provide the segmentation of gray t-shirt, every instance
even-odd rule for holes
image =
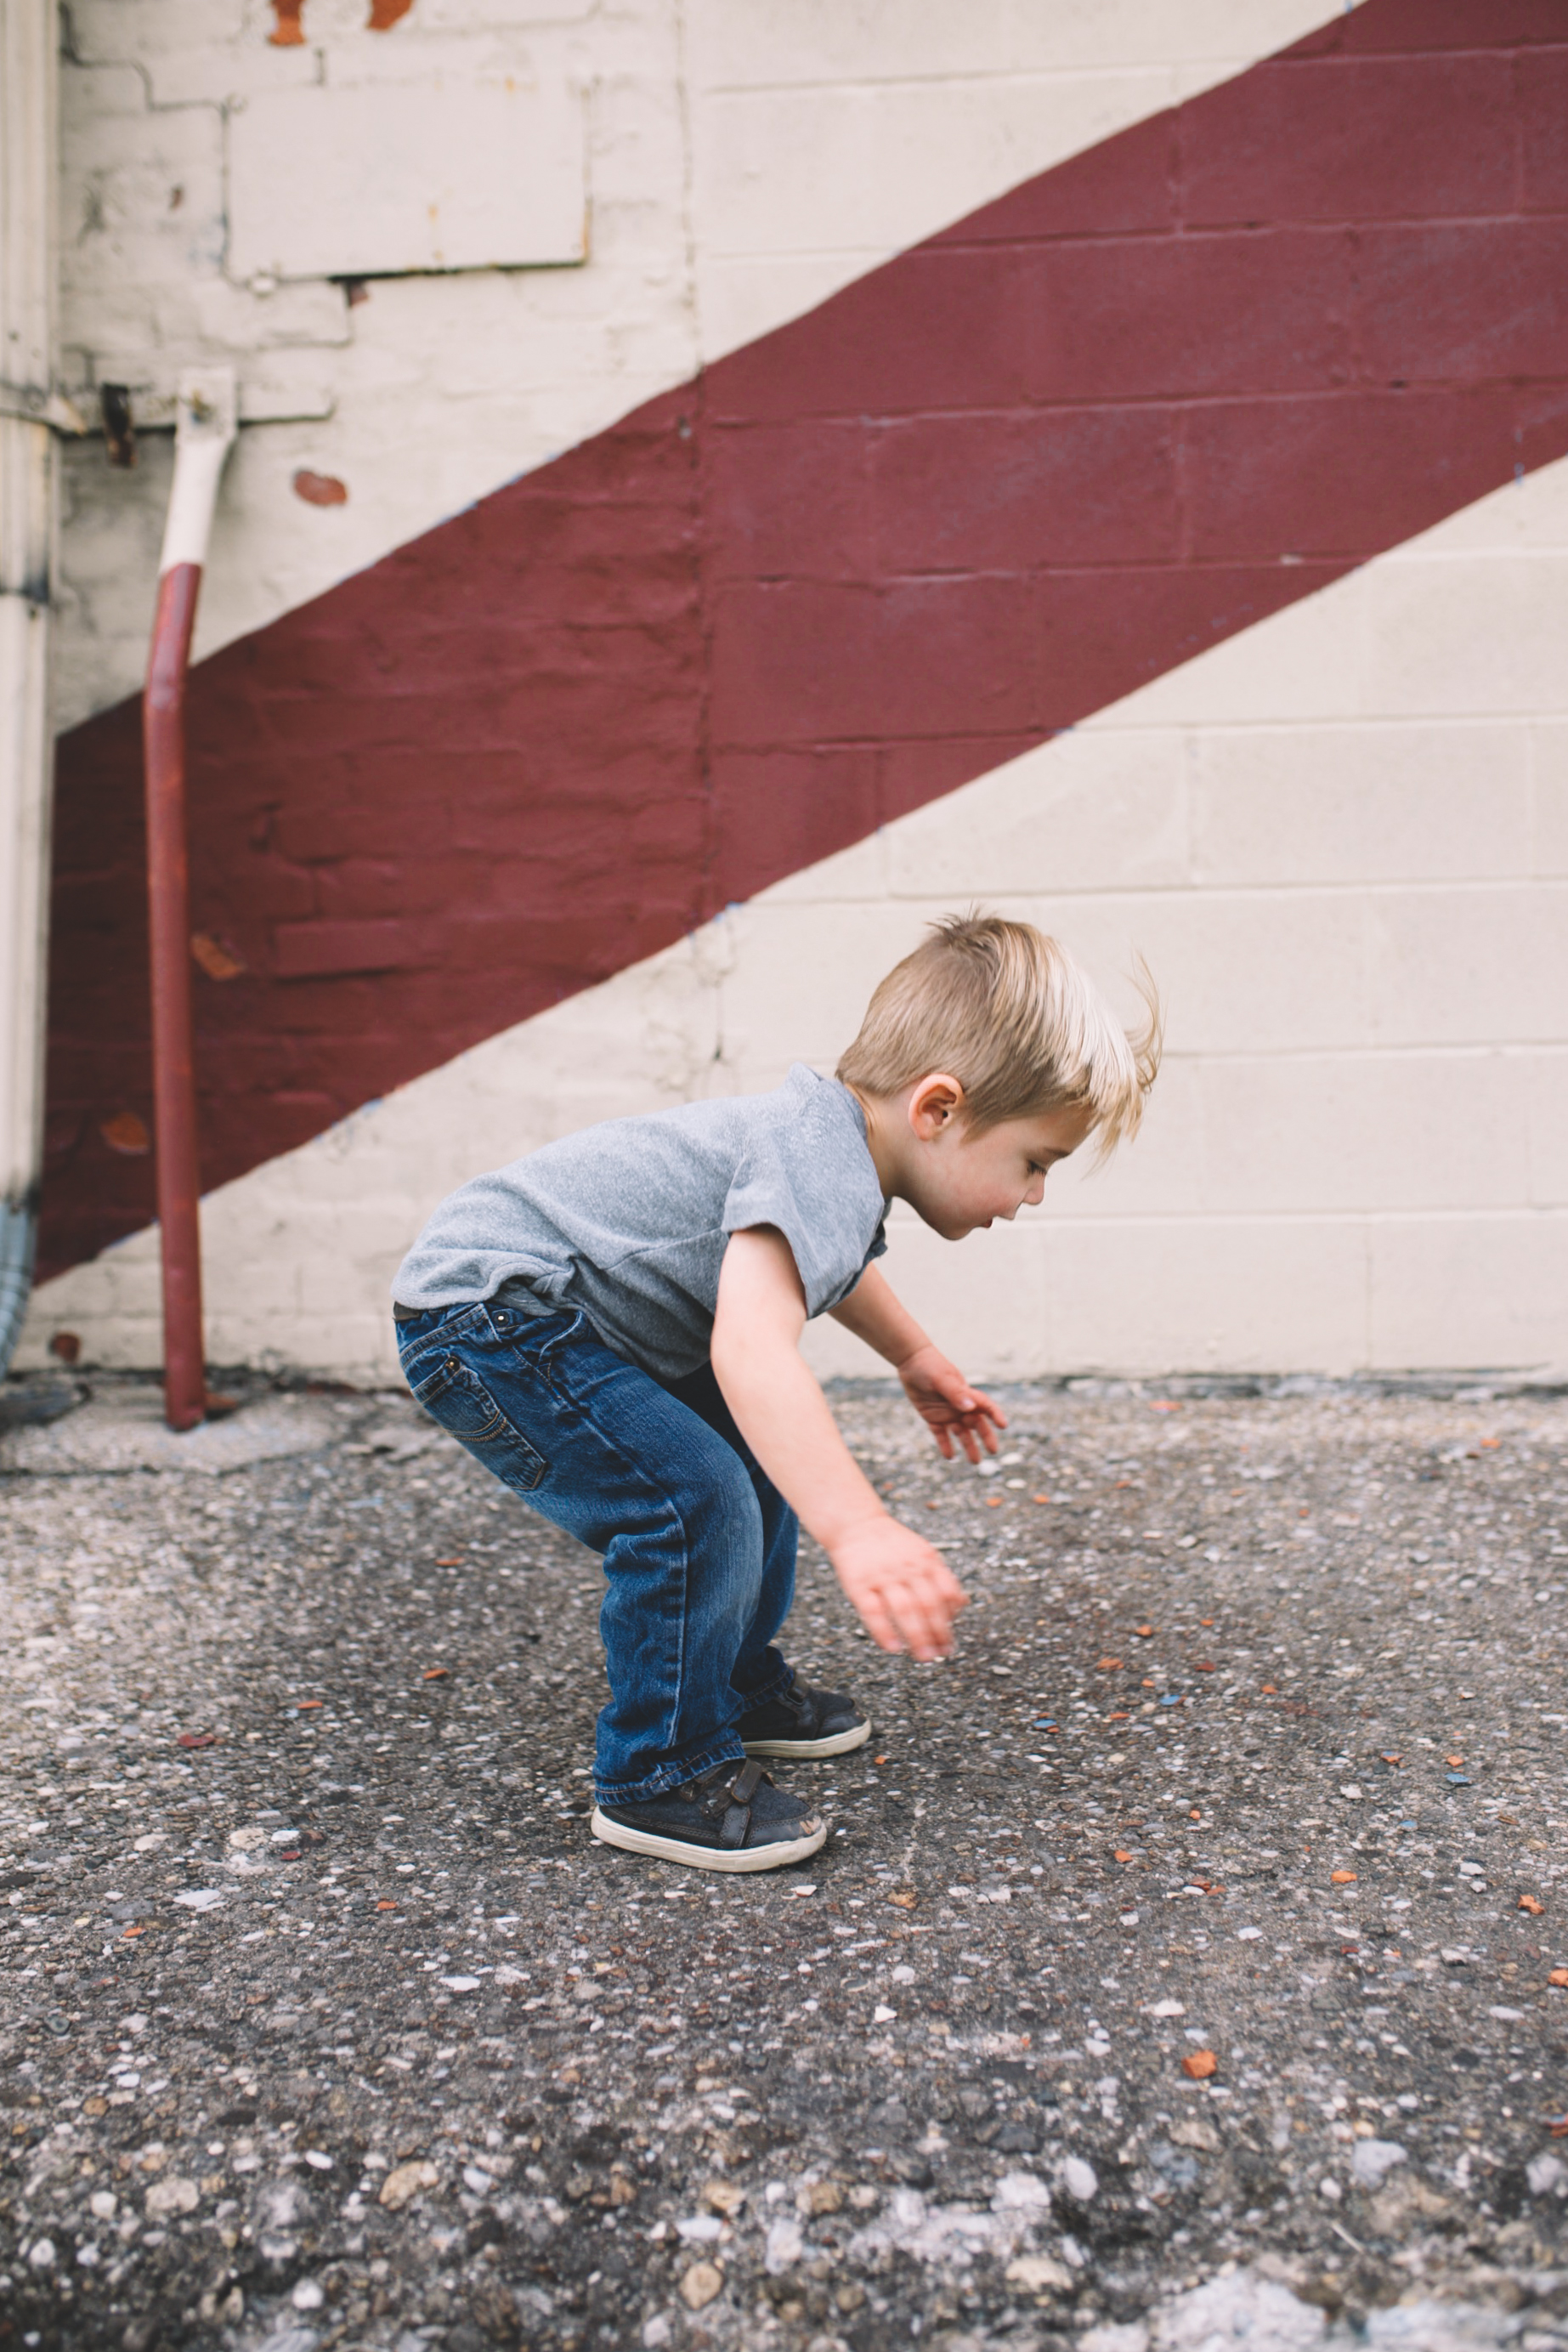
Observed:
[[[840,1303],[884,1245],[885,1208],[859,1102],[844,1087],[796,1064],[782,1087],[768,1094],[706,1101],[591,1127],[473,1181],[441,1202],[400,1268],[392,1288],[399,1305],[425,1309],[489,1298],[506,1285],[509,1301],[542,1311],[580,1307],[608,1346],[656,1376],[674,1380],[697,1369],[708,1356],[723,1255],[730,1233],[760,1224],[777,1227],[789,1243],[811,1318]]]

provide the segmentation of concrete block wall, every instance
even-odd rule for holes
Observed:
[[[1568,359],[1556,265],[1568,193],[1551,100],[1568,53],[1535,8],[1367,6],[1280,70],[1255,63],[1325,17],[1320,7],[1089,8],[518,10],[458,31],[422,1],[387,35],[308,0],[300,47],[270,49],[271,13],[158,20],[191,46],[138,71],[140,116],[106,10],[94,63],[127,218],[169,116],[189,110],[197,160],[235,96],[272,77],[401,71],[465,50],[570,83],[587,104],[592,232],[584,268],[266,293],[224,278],[221,169],[201,180],[208,227],[123,237],[118,317],[170,320],[168,352],[263,364],[262,321],[295,320],[284,360],[329,394],[332,415],[252,427],[230,481],[205,616],[212,785],[254,763],[224,822],[260,824],[307,883],[298,906],[232,904],[264,1004],[296,1008],[246,1078],[273,1145],[240,1157],[206,1207],[213,1356],[391,1378],[386,1282],[426,1208],[467,1175],[595,1118],[777,1080],[794,1057],[831,1067],[876,979],[935,914],[975,898],[1046,921],[1112,982],[1143,951],[1169,997],[1171,1053],[1144,1140],[1104,1173],[1054,1178],[1044,1212],[956,1251],[895,1219],[893,1273],[974,1372],[1540,1366],[1568,1358],[1568,480],[1561,459]],[[466,498],[507,536],[497,485],[580,478],[615,420],[650,394],[660,465],[674,463],[694,397],[696,492],[650,572],[654,603],[632,614],[613,540],[592,543],[653,666],[589,665],[623,733],[584,731],[544,797],[524,773],[407,737],[408,689],[440,672],[421,604],[463,585],[434,523]],[[161,457],[110,482],[92,446],[77,453],[66,565],[82,597],[61,713],[110,703],[135,676],[141,623],[123,590],[157,538]],[[121,1241],[42,1287],[26,1346],[36,1361],[62,1328],[104,1362],[156,1360],[155,1236],[114,1211]],[[486,876],[558,859],[526,934],[592,932],[512,1020],[492,957],[462,978],[479,881],[422,888],[465,826]],[[340,1119],[298,1016],[317,985],[319,1024],[413,1048]],[[74,875],[101,1001],[129,954],[116,875]],[[1002,246],[1030,257],[1028,369],[1000,404],[982,358],[1013,331]],[[1231,137],[1206,146],[1164,110],[1240,74]],[[307,653],[304,699],[249,687],[284,644]],[[944,301],[904,303],[913,241],[930,235]],[[96,784],[73,820],[126,801],[108,720]],[[504,680],[519,735],[561,733],[520,674]],[[680,678],[659,774],[646,765],[654,681]],[[1262,160],[1289,162],[1266,238],[1247,214]],[[288,487],[301,465],[344,482],[346,504],[311,508]],[[825,1328],[810,1343],[824,1369],[867,1369],[854,1343]],[[229,342],[183,342],[199,289]],[[874,616],[867,661],[843,659],[853,612]],[[457,727],[494,678],[448,681]],[[1181,220],[1151,215],[1180,152]],[[505,569],[487,576],[486,625],[508,619]],[[438,980],[407,979],[441,917]],[[84,368],[112,373],[80,323]]]

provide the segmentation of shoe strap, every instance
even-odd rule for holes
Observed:
[[[719,1827],[720,1846],[730,1851],[743,1846],[750,1825],[752,1801],[759,1783],[767,1777],[762,1767],[755,1759],[748,1759],[736,1774],[727,1791],[729,1801]]]

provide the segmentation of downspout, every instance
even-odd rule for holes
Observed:
[[[214,368],[185,374],[180,382],[174,465],[143,705],[148,857],[156,1182],[161,1243],[166,1420],[176,1432],[194,1427],[207,1413],[199,1231],[199,1181],[192,1002],[184,727],[185,688],[196,606],[220,477],[237,426],[234,373]]]
[[[55,513],[54,426],[74,417],[52,392],[57,34],[55,0],[0,0],[0,1375],[8,1368],[26,1310],[35,1261],[41,1159],[51,765],[47,660]]]

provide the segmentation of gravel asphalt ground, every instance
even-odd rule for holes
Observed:
[[[106,1470],[81,1433],[149,1402],[133,1382],[93,1380],[94,1402],[0,1446],[4,2156],[0,2158],[0,2346],[329,2352],[329,2347],[634,2347],[1128,2352],[1568,2347],[1568,1874],[1563,1866],[1568,1402],[1552,1394],[1411,1393],[1281,1382],[1260,1394],[1043,1386],[1003,1391],[1012,1421],[994,1475],[942,1465],[903,1402],[880,1383],[833,1391],[843,1430],[895,1507],[945,1546],[974,1599],[949,1665],[917,1669],[860,1639],[820,1556],[807,1554],[789,1641],[798,1665],[873,1711],[873,1744],[830,1765],[778,1769],[828,1808],[834,1832],[809,1869],[721,1882],[594,1847],[587,1833],[599,1570],[394,1397],[255,1398],[210,1467]],[[246,1427],[281,1429],[270,1459],[246,1459]]]

